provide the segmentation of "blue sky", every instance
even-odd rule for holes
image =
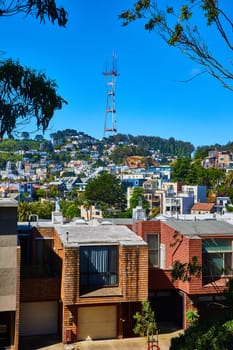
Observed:
[[[112,53],[116,51],[119,76],[116,83],[116,117],[117,131],[124,134],[158,136],[164,138],[173,137],[178,140],[191,142],[196,146],[219,143],[224,145],[229,141],[233,141],[232,127],[232,103],[233,93],[225,89],[216,81],[208,75],[203,75],[187,83],[180,82],[191,77],[194,72],[199,70],[198,65],[184,57],[178,50],[168,47],[155,33],[147,33],[140,22],[134,23],[126,27],[122,27],[117,15],[131,5],[134,1],[118,0],[82,0],[78,1],[68,0],[58,1],[67,8],[69,15],[69,21],[66,28],[59,28],[50,24],[41,25],[33,19],[22,15],[5,18],[1,18],[0,26],[1,36],[1,50],[5,51],[5,57],[11,57],[19,60],[21,64],[45,72],[48,77],[57,81],[59,94],[68,101],[68,105],[64,107],[62,111],[56,111],[55,115],[46,134],[69,128],[84,132],[96,138],[102,138],[104,133],[105,108],[106,104],[106,81],[102,73],[106,68],[106,62],[111,66]]]

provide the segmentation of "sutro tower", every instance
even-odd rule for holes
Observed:
[[[119,75],[117,71],[116,55],[117,54],[113,53],[112,60],[112,70],[108,71],[107,67],[106,70],[103,74],[106,78],[107,95],[106,108],[105,114],[104,133],[104,137],[107,131],[108,132],[114,133],[117,131],[116,126],[116,114],[115,101],[115,97],[116,77]]]

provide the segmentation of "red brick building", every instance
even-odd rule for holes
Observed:
[[[201,318],[205,318],[212,317],[221,310],[214,308],[222,298],[222,293],[226,286],[226,283],[233,273],[232,251],[233,249],[233,225],[226,222],[213,220],[196,220],[194,221],[171,219],[164,221],[145,221],[137,223],[134,229],[144,240],[148,242],[149,256],[149,298],[155,310],[156,317],[157,321],[175,322],[179,327],[187,328],[187,323],[185,315],[188,308],[197,308]],[[171,274],[173,264],[177,261],[184,263],[190,263],[195,255],[199,265],[203,267],[200,277],[192,276],[191,280],[184,282],[180,280],[172,281]]]

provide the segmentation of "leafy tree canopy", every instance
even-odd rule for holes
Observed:
[[[20,125],[30,123],[31,119],[35,117],[37,128],[44,132],[48,126],[50,121],[53,116],[55,110],[61,109],[63,104],[67,102],[56,93],[57,86],[54,80],[48,79],[44,73],[37,72],[30,68],[24,67],[18,62],[11,59],[1,59],[0,64],[0,139],[6,134],[10,138]],[[64,26],[67,22],[67,14],[63,7],[57,7],[55,0],[2,0],[0,3],[0,16],[10,16],[22,13],[33,16],[44,24],[46,20],[54,24],[56,21],[59,26]]]
[[[27,132],[25,131],[21,133],[22,140],[23,139],[28,140],[30,136],[31,135]]]
[[[118,146],[112,155],[112,158],[118,158],[121,162],[126,156],[135,155],[140,155],[145,156],[149,155],[151,150],[160,152],[165,155],[176,155],[180,157],[190,157],[194,150],[194,146],[189,142],[177,140],[171,137],[168,139],[164,139],[157,136],[143,136],[145,135],[136,136],[121,134],[115,134],[117,135],[112,135],[108,138],[107,142],[113,143],[118,145]]]
[[[119,179],[115,176],[106,172],[102,172],[99,176],[95,178],[90,182],[87,185],[85,189],[85,198],[95,204],[101,203],[102,202],[114,207],[122,209],[125,207],[126,199],[125,192],[124,194],[124,189]]]
[[[210,0],[157,1],[153,0],[139,0],[134,3],[131,9],[123,11],[119,16],[124,26],[138,19],[143,19],[146,30],[155,32],[169,45],[177,48],[188,57],[199,64],[204,69],[198,74],[207,73],[214,77],[226,88],[233,90],[233,73],[231,59],[233,47],[232,38],[231,34],[233,25],[232,10],[232,2],[226,1]],[[217,49],[219,40],[223,44],[226,51],[225,55],[218,55]],[[213,38],[207,43],[206,37]],[[214,46],[210,47],[211,40]]]
[[[0,16],[10,16],[15,15],[19,13],[23,13],[27,15],[31,15],[36,18],[40,19],[40,22],[45,23],[46,19],[52,23],[57,22],[59,26],[65,26],[67,22],[67,13],[63,7],[57,7],[56,0],[2,0],[0,3]]]
[[[143,337],[143,336],[155,334],[157,330],[157,328],[154,311],[152,309],[149,301],[142,301],[141,304],[141,311],[139,312],[135,312],[137,313],[133,316],[136,321],[136,323],[134,329],[133,328],[134,333],[139,335]]]
[[[144,196],[145,191],[144,188],[140,187],[136,188],[134,188],[133,193],[130,199],[130,207],[131,209],[136,208],[139,204],[140,201],[143,208],[143,209],[146,209],[146,211],[149,211],[149,203]]]
[[[36,73],[36,71],[21,66],[18,62],[14,62],[10,59],[0,62],[0,135],[1,139],[6,133],[10,138],[16,127],[21,123],[29,123],[32,118],[36,118],[37,128],[42,130],[44,132],[48,126],[50,121],[53,116],[55,110],[62,108],[62,104],[67,103],[64,99],[56,94],[57,85],[54,80],[49,80],[44,73]]]
[[[61,202],[60,200],[61,210],[62,212],[64,217],[70,219],[74,218],[75,217],[79,217],[80,215],[80,208],[79,210],[77,201],[62,200]]]
[[[209,349],[216,349],[227,350],[232,349],[233,337],[233,320],[221,321],[216,320],[216,317],[213,317],[209,322],[201,323],[192,326],[185,330],[184,334],[180,334],[179,337],[174,337],[171,342],[170,350],[187,350],[194,349],[198,350]]]
[[[201,265],[198,264],[197,257],[195,256],[193,256],[191,261],[187,263],[183,263],[179,261],[175,261],[172,267],[172,268],[171,274],[173,281],[178,280],[182,280],[183,282],[192,280],[190,279],[195,276],[195,277],[200,278],[202,268]]]
[[[224,172],[218,169],[214,168],[210,168],[204,169],[201,164],[200,160],[193,161],[188,158],[178,158],[172,165],[172,181],[175,181],[192,185],[205,185],[208,187],[214,188],[218,187],[220,183],[224,180],[225,176]]]
[[[9,153],[11,152],[13,153],[23,149],[23,150],[28,149],[35,149],[39,150],[40,144],[39,142],[32,140],[21,140],[9,139],[5,139],[0,142],[0,151],[4,151]]]

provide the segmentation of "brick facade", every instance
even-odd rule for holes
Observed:
[[[197,234],[188,235],[185,231],[181,232],[170,225],[169,226],[169,221],[148,221],[138,222],[134,229],[145,241],[147,233],[154,234],[159,234],[159,244],[164,246],[165,252],[164,267],[160,268],[149,267],[149,291],[152,303],[155,302],[155,311],[156,309],[156,303],[160,302],[161,298],[157,297],[159,295],[164,295],[170,292],[172,296],[176,295],[172,302],[178,301],[178,308],[175,312],[180,315],[180,319],[179,323],[185,328],[188,327],[188,323],[185,317],[186,311],[191,308],[199,310],[199,298],[207,296],[213,296],[217,295],[223,291],[226,285],[227,278],[222,277],[214,283],[204,284],[202,278],[202,274],[201,272],[200,277],[192,276],[190,281],[186,281],[184,282],[180,280],[172,281],[171,273],[173,264],[177,261],[183,263],[187,263],[191,262],[194,255],[197,259],[197,263],[199,266],[203,266],[202,255],[202,239],[211,237],[210,235]],[[212,237],[218,238],[229,238],[233,239],[233,235],[216,234]],[[190,226],[194,225],[192,221],[190,221]],[[168,312],[165,306],[164,307],[165,313]],[[168,320],[170,315],[167,314]],[[173,319],[177,319],[175,315]]]
[[[67,335],[71,337],[71,341],[78,341],[78,311],[79,307],[99,305],[117,305],[117,337],[122,337],[122,328],[119,321],[121,313],[125,313],[124,306],[129,310],[128,304],[133,303],[139,303],[143,300],[148,300],[148,249],[146,245],[142,246],[125,246],[119,245],[119,267],[118,286],[114,287],[104,288],[97,293],[93,293],[93,295],[80,295],[79,286],[79,273],[80,269],[79,254],[79,248],[68,248],[64,247],[63,252],[60,249],[60,256],[63,257],[63,264],[61,284],[61,297],[63,308],[63,317],[62,328],[63,342],[67,342]],[[56,240],[56,244],[60,246],[59,240]],[[127,335],[132,334],[132,328]],[[55,245],[55,251],[58,249]],[[72,322],[69,321],[72,316]],[[124,325],[126,330],[127,325]],[[132,314],[131,319],[132,322]]]

